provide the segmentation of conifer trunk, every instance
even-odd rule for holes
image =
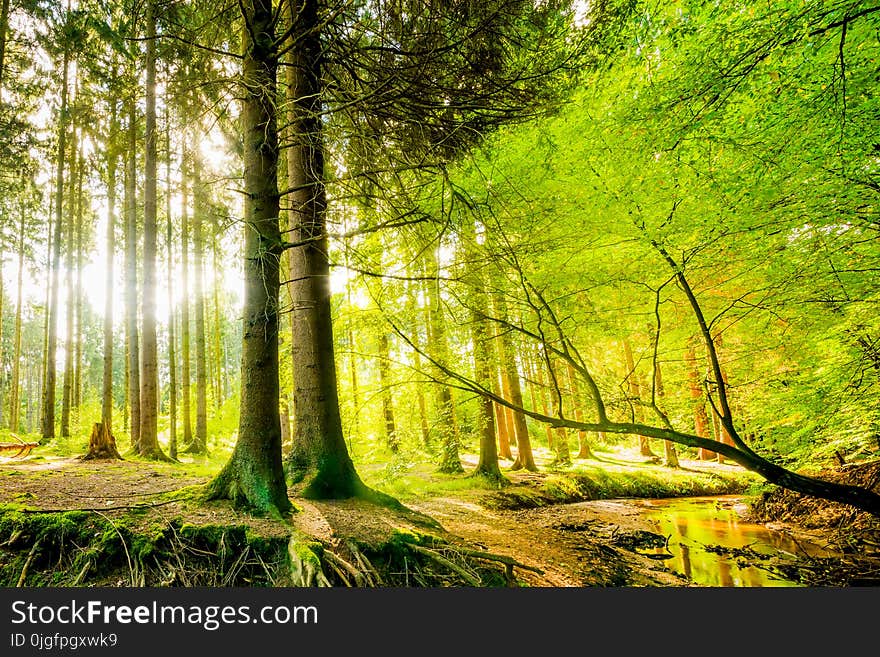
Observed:
[[[278,143],[275,111],[277,60],[271,45],[274,39],[272,2],[268,0],[250,0],[241,3],[247,28],[243,31],[244,53],[242,74],[245,81],[241,117],[244,142],[245,228],[245,297],[243,305],[243,330],[239,435],[231,458],[209,487],[211,498],[226,498],[265,513],[286,513],[291,509],[282,466],[279,402],[279,262],[281,254],[281,238],[279,220],[279,197],[277,185]]]
[[[41,443],[45,443],[55,438],[55,405],[56,363],[59,301],[60,253],[63,219],[64,173],[66,150],[68,111],[68,80],[70,57],[69,45],[65,45],[63,56],[61,90],[58,126],[58,137],[56,158],[54,211],[55,229],[52,250],[50,300],[48,305],[47,320],[46,356],[45,360],[46,372],[42,398],[41,431]]]
[[[128,144],[125,172],[125,212],[126,218],[125,261],[126,277],[125,300],[125,312],[127,352],[127,393],[129,408],[128,416],[131,451],[136,454],[140,453],[141,408],[140,403],[140,364],[137,307],[138,288],[137,265],[137,230],[136,167],[137,145],[137,119],[135,103],[132,99],[129,103]]]

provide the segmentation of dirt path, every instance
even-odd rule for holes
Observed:
[[[646,529],[646,525],[639,519],[639,511],[623,502],[605,501],[513,511],[489,510],[474,502],[451,497],[436,497],[408,505],[438,520],[447,531],[492,552],[512,557],[525,564],[544,570],[542,575],[523,570],[518,575],[531,586],[579,587],[584,586],[683,586],[687,583],[654,560],[610,545],[613,532]]]

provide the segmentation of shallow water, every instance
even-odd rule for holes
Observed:
[[[706,550],[706,546],[721,546],[727,548],[741,548],[748,547],[758,553],[787,559],[794,555],[821,556],[827,554],[820,546],[794,538],[782,532],[742,520],[741,514],[746,508],[742,499],[735,496],[714,496],[716,497],[632,500],[633,503],[644,508],[643,517],[653,525],[656,533],[668,537],[668,551],[660,547],[652,552],[673,554],[662,562],[672,570],[686,576],[698,585],[718,587],[760,587],[801,586],[796,582],[786,580],[764,567],[761,560],[714,553]]]

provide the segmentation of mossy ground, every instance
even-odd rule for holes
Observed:
[[[84,462],[42,447],[28,459],[0,464],[0,554],[0,585],[57,586],[267,586],[312,584],[394,586],[486,586],[578,584],[617,585],[639,581],[664,584],[631,575],[632,564],[608,547],[570,546],[560,555],[580,550],[578,578],[540,576],[549,561],[568,559],[553,552],[531,554],[547,535],[527,536],[514,527],[496,541],[482,540],[511,519],[496,514],[592,499],[716,494],[744,490],[755,478],[735,466],[686,462],[687,467],[673,470],[612,450],[596,453],[600,460],[580,461],[560,470],[542,463],[542,472],[505,472],[511,484],[503,486],[482,477],[470,477],[476,457],[464,453],[464,474],[440,474],[435,466],[407,462],[405,453],[395,460],[359,467],[366,486],[399,499],[404,504],[380,504],[360,498],[324,501],[293,498],[298,511],[286,518],[254,517],[224,501],[205,502],[203,487],[224,463],[220,454],[179,463],[161,463],[133,460]],[[473,533],[463,537],[448,529],[446,512],[456,508],[469,510]],[[486,548],[510,555],[527,569],[481,557]],[[518,551],[506,552],[505,547],[522,538]]]

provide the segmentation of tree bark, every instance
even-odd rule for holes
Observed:
[[[166,260],[168,306],[169,310],[168,319],[168,328],[169,394],[169,441],[168,446],[170,459],[177,459],[177,376],[175,319],[173,285],[173,239],[171,197],[172,193],[171,164],[170,117],[166,111],[165,120],[166,157],[165,163],[166,185]]]
[[[73,257],[75,242],[75,223],[74,218],[78,211],[77,179],[78,175],[77,160],[80,159],[76,125],[73,132],[72,144],[70,188],[69,202],[67,216],[67,233],[69,237],[66,246],[65,262],[66,274],[66,320],[65,353],[60,431],[61,437],[70,437],[70,422],[72,398],[74,358],[75,304],[74,275]]]
[[[189,446],[193,440],[191,417],[191,353],[189,273],[189,232],[188,191],[188,173],[187,169],[188,157],[186,146],[186,132],[181,150],[181,213],[181,284],[182,288],[181,311],[181,357],[182,363],[181,372],[182,408],[182,440],[184,446]]]
[[[435,387],[436,395],[435,405],[437,416],[436,421],[440,434],[440,459],[438,468],[440,472],[451,474],[464,472],[459,455],[460,439],[454,400],[451,387],[444,384],[439,384]],[[434,360],[443,364],[448,363],[449,353],[440,287],[439,265],[435,249],[426,249],[426,253],[428,277],[433,278],[427,283],[429,350]]]
[[[117,449],[115,438],[109,428],[101,422],[94,423],[89,442],[87,453],[81,457],[84,460],[109,459],[123,460]]]
[[[636,370],[633,354],[630,342],[627,338],[623,342],[628,386],[633,410],[634,422],[639,423],[644,422],[644,413],[641,404],[641,388]],[[638,436],[640,455],[648,457],[656,457],[650,446],[648,438],[644,436]]]
[[[248,0],[241,5],[246,26],[243,35],[244,54],[242,72],[244,82],[241,115],[244,149],[245,219],[245,297],[243,305],[243,330],[239,435],[231,458],[209,486],[210,497],[227,498],[263,513],[284,514],[291,510],[283,471],[279,403],[279,262],[281,255],[281,238],[279,222],[279,198],[277,185],[278,143],[275,111],[277,60],[273,47],[273,12],[271,0]]]
[[[304,0],[300,3],[289,3],[291,18],[291,43],[297,44],[292,54],[293,62],[288,71],[289,99],[292,142],[288,149],[288,182],[295,191],[290,195],[293,242],[300,245],[291,252],[294,406],[296,419],[294,442],[288,469],[293,479],[306,478],[303,496],[315,498],[344,498],[358,495],[376,497],[359,479],[349,455],[343,434],[339,408],[331,313],[331,295],[326,230],[326,203],[324,149],[322,129],[322,67],[321,20],[318,0]]]
[[[686,348],[685,361],[688,372],[688,383],[694,422],[694,434],[705,438],[709,438],[709,420],[706,409],[695,352],[693,339],[689,339]],[[717,456],[714,452],[700,447],[698,454],[700,460],[714,460]]]
[[[42,396],[41,443],[46,443],[55,437],[55,405],[56,363],[58,323],[60,260],[60,251],[63,221],[64,171],[66,152],[68,113],[68,80],[70,57],[70,47],[65,43],[62,68],[61,94],[58,125],[58,139],[55,178],[55,233],[52,248],[52,279],[48,309],[48,319],[46,353],[46,373]]]
[[[17,286],[16,309],[14,329],[12,371],[10,398],[9,427],[12,432],[18,432],[20,424],[19,420],[20,408],[20,382],[21,339],[22,325],[23,293],[24,241],[26,213],[23,200],[20,209],[20,221],[18,247],[18,263]]]
[[[582,401],[576,377],[576,373],[573,366],[569,363],[567,367],[568,380],[571,393],[572,405],[576,421],[583,422],[584,418],[581,405]],[[579,450],[575,458],[584,459],[590,459],[594,458],[588,439],[588,433],[582,429],[578,431],[578,440]]]
[[[125,173],[126,239],[125,250],[125,262],[126,274],[125,305],[128,376],[128,390],[130,446],[132,453],[140,454],[141,407],[140,402],[140,352],[139,347],[137,301],[138,294],[137,259],[137,220],[136,175],[137,140],[137,119],[135,102],[129,100],[128,145]]]
[[[379,348],[378,368],[379,372],[379,383],[381,390],[382,405],[386,444],[392,453],[399,453],[400,445],[394,415],[390,375],[390,345],[387,333],[380,324],[378,340]]]
[[[144,181],[143,272],[141,314],[141,406],[140,455],[146,458],[167,460],[158,443],[157,423],[158,415],[158,366],[156,298],[157,226],[157,145],[158,137],[156,121],[156,43],[155,0],[147,0],[145,22],[146,26],[145,137]]]
[[[193,171],[193,190],[194,204],[192,221],[194,256],[194,276],[196,371],[196,424],[194,438],[184,451],[194,454],[204,454],[207,450],[207,366],[204,287],[204,246],[203,223],[206,203],[204,197],[205,192],[201,178],[201,162],[198,154],[194,152],[192,157]]]
[[[110,145],[107,154],[107,221],[105,265],[105,291],[103,361],[101,420],[102,428],[112,436],[113,392],[113,314],[114,266],[116,218],[115,214],[116,196],[117,152],[115,146],[118,129],[117,104],[116,99],[111,99],[111,114],[108,141]]]

